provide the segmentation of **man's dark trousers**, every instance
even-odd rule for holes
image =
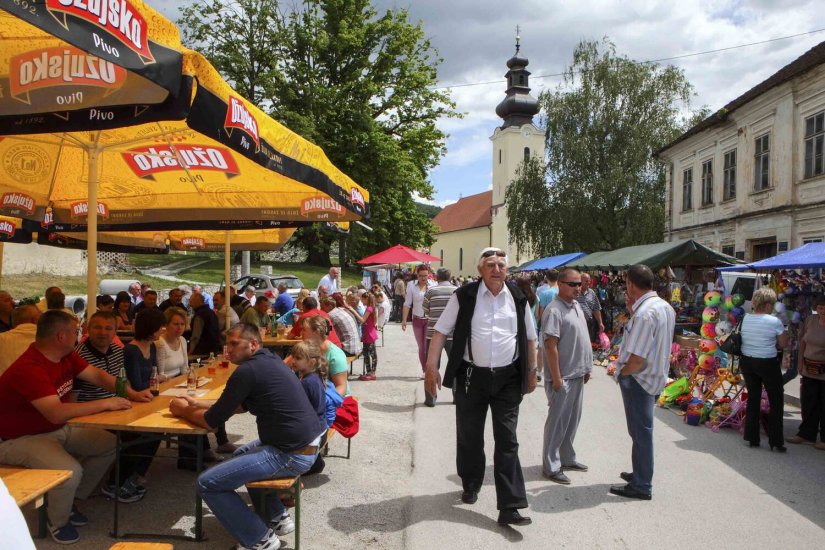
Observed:
[[[457,434],[457,471],[462,480],[464,490],[480,491],[483,481],[486,463],[484,448],[484,430],[488,408],[492,411],[493,432],[495,444],[494,459],[494,476],[498,510],[509,508],[527,508],[527,502],[523,474],[518,455],[517,426],[519,407],[522,400],[521,387],[521,375],[515,366],[495,369],[472,367],[469,390],[465,392],[468,363],[464,362],[454,382],[455,394]]]

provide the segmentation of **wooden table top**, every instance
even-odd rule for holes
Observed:
[[[280,338],[276,336],[267,336],[262,339],[262,345],[265,347],[289,347],[293,346],[302,341],[301,339]]]
[[[68,470],[36,469],[9,467],[0,467],[0,477],[17,504],[21,507],[33,501],[60,484],[72,477],[72,472]]]
[[[105,411],[100,413],[73,418],[67,423],[78,426],[125,431],[137,431],[161,433],[196,434],[206,434],[208,430],[191,424],[184,420],[173,416],[168,408],[171,396],[158,395],[151,402],[145,403],[132,402],[132,409],[117,411]],[[221,394],[231,373],[235,371],[236,365],[232,364],[226,370],[218,365],[214,375],[209,374],[207,367],[200,367],[199,372],[199,377],[211,378],[210,382],[197,389],[209,391],[206,395],[196,398],[207,400],[217,399]],[[184,374],[162,383],[160,389],[161,393],[187,380]]]

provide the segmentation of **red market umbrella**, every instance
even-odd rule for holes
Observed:
[[[397,264],[415,262],[432,262],[441,261],[441,258],[420,252],[399,244],[388,249],[357,261],[357,263],[362,265],[375,264]]]

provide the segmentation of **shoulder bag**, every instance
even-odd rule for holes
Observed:
[[[742,347],[741,326],[744,320],[744,315],[743,317],[734,329],[725,339],[720,342],[719,348],[724,352],[738,357],[742,355],[741,348]]]

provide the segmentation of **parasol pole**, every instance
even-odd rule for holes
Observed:
[[[87,295],[86,314],[87,318],[96,311],[96,301],[97,239],[97,227],[98,179],[98,163],[100,151],[98,143],[100,132],[98,132],[96,141],[89,149],[88,198],[87,229]]]
[[[2,282],[3,262],[4,248],[4,244],[1,240],[0,243],[0,288],[2,288]]]
[[[225,246],[224,277],[225,285],[224,289],[225,297],[225,328],[227,332],[231,325],[230,294],[230,271],[231,249],[231,231],[226,231],[225,238]]]

